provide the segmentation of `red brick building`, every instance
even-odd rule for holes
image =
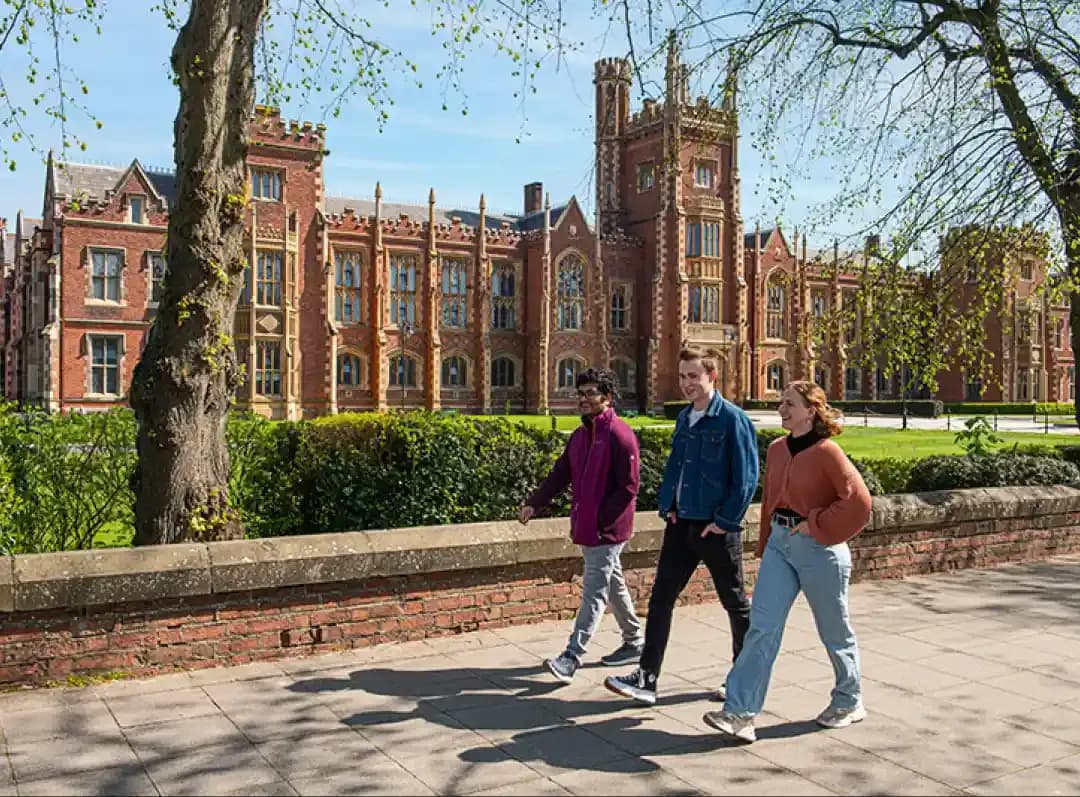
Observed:
[[[552,208],[540,182],[525,186],[522,213],[510,217],[488,213],[482,195],[475,208],[440,208],[433,189],[425,206],[384,203],[379,184],[370,198],[325,197],[326,128],[282,120],[276,108],[258,108],[251,121],[249,163],[252,198],[247,227],[251,266],[236,318],[235,342],[248,376],[238,395],[239,405],[280,419],[399,406],[479,412],[571,410],[575,374],[588,364],[608,364],[619,374],[624,407],[654,409],[678,397],[677,352],[688,342],[719,350],[723,392],[732,399],[772,398],[790,378],[816,378],[834,398],[892,396],[895,387],[849,366],[843,334],[816,352],[809,332],[814,319],[855,290],[858,254],[808,253],[806,242],[775,229],[746,234],[740,209],[737,116],[733,89],[719,108],[688,96],[686,70],[674,45],[668,55],[665,98],[630,112],[630,66],[619,58],[595,64],[597,222],[591,226],[575,198]],[[41,221],[17,220],[4,254],[2,375],[4,396],[55,410],[89,410],[122,404],[167,272],[161,255],[174,188],[173,175],[148,171],[135,160],[125,169],[50,162]],[[1038,316],[1047,333],[1001,364],[1025,369],[1030,398],[1061,398],[1072,360],[1060,307]],[[945,379],[941,397],[963,399],[964,382]],[[822,269],[830,256],[853,264],[851,268]],[[1024,383],[1010,377],[1008,391],[1019,397]],[[999,335],[990,345],[1014,346]]]

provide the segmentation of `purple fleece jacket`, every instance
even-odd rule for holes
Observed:
[[[583,418],[582,426],[575,430],[551,472],[526,503],[539,511],[569,486],[572,490],[571,511],[571,536],[574,543],[589,546],[625,542],[631,537],[639,483],[639,448],[636,436],[627,424],[610,407],[593,419]]]

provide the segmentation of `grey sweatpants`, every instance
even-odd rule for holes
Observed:
[[[637,615],[622,572],[620,557],[625,543],[582,547],[584,559],[584,569],[580,607],[567,646],[567,652],[580,659],[585,655],[589,643],[598,626],[609,603],[621,630],[624,642],[639,645],[643,643],[642,625]]]

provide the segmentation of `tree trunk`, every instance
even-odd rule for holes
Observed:
[[[226,414],[240,378],[232,338],[235,311],[245,270],[244,224],[248,198],[245,161],[249,120],[255,97],[254,45],[267,0],[192,0],[189,18],[180,31],[171,56],[180,96],[175,132],[176,201],[169,214],[166,287],[141,358],[135,369],[129,398],[136,414],[138,464],[132,483],[135,494],[135,545],[241,537],[242,529],[228,502],[228,455],[225,436]]]

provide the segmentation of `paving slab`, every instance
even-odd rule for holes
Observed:
[[[603,678],[630,668],[604,668],[595,659],[619,643],[617,628],[606,619],[581,671],[569,687],[554,682],[541,663],[564,645],[569,623],[554,622],[270,663],[120,681],[86,689],[30,690],[0,696],[0,794],[251,794],[255,795],[362,794],[1057,794],[1076,793],[1080,777],[1080,646],[1073,584],[1080,582],[1080,557],[852,586],[852,614],[862,647],[863,694],[870,716],[853,727],[827,732],[812,719],[828,703],[833,674],[804,600],[796,601],[754,745],[736,745],[702,724],[702,713],[717,708],[707,697],[728,673],[730,637],[727,615],[717,603],[678,608],[656,707],[643,707],[603,690]]]

